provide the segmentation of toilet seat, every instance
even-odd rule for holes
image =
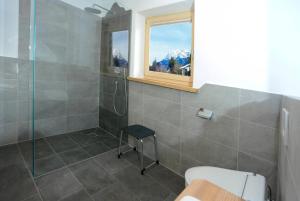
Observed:
[[[186,171],[185,176],[186,185],[189,185],[193,180],[198,179],[204,179],[209,181],[236,195],[246,200],[255,201],[265,201],[265,194],[266,184],[265,177],[260,175],[249,172],[245,172],[214,167],[204,166],[196,167],[191,168]]]

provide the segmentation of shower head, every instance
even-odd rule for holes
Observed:
[[[91,7],[85,7],[84,10],[89,13],[96,14],[101,14],[101,10]]]
[[[101,10],[99,10],[101,9],[106,11],[109,12],[109,10],[97,4],[94,4],[90,7],[85,7],[84,10],[90,13],[95,14],[101,14]],[[97,8],[101,8],[99,9]]]

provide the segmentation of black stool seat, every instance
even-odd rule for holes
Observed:
[[[155,131],[152,130],[148,128],[141,125],[133,125],[126,127],[122,130],[129,135],[130,135],[134,137],[139,140],[147,137],[152,136],[155,134]]]

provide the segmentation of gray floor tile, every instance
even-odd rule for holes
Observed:
[[[36,179],[36,183],[40,191],[42,197],[44,201],[56,201],[63,198],[67,195],[69,195],[75,192],[82,190],[82,187],[74,177],[71,172],[67,169],[62,169],[57,171],[56,171],[47,175],[40,177]]]
[[[55,154],[48,157],[39,159],[38,158],[35,162],[35,176],[39,176],[47,173],[56,169],[58,169],[64,166],[65,165],[63,161]],[[33,167],[31,166],[30,166],[31,168]]]
[[[86,189],[87,189],[88,193],[93,194],[107,187],[115,182],[114,178],[113,178],[102,168],[98,165],[92,160],[87,160],[89,161],[84,161],[84,162],[70,167],[71,170],[77,178],[83,185]]]
[[[102,129],[96,129],[95,132],[98,136],[104,136],[109,134],[104,130]]]
[[[117,139],[106,133],[101,134],[95,138],[95,134],[88,135],[83,132],[75,133],[83,137],[88,136],[89,140],[80,139],[84,148],[73,149],[55,154],[51,148],[45,140],[37,140],[36,175],[36,182],[44,201],[77,201],[91,201],[92,199],[83,188],[83,186],[96,201],[100,200],[159,201],[168,201],[174,199],[184,186],[184,181],[183,179],[162,166],[156,166],[145,173],[147,174],[141,177],[139,168],[140,164],[136,152],[131,152],[127,154],[123,155],[121,159],[117,159],[117,149],[105,152],[111,148],[105,145],[97,144],[94,140],[102,140],[112,144],[117,142]],[[0,200],[19,201],[41,201],[36,191],[28,170],[26,170],[21,156],[16,145],[0,147]],[[31,160],[29,160],[32,154],[32,146],[31,141],[19,144],[23,154],[27,157],[27,162],[31,167]],[[93,158],[71,166],[70,171],[67,167],[56,171],[55,169],[63,167],[66,163],[73,163],[90,157],[97,154],[101,154]],[[62,143],[56,147],[58,151],[68,147],[68,143]],[[146,165],[153,161],[148,158],[144,157]],[[64,137],[58,138],[53,141],[52,147],[57,139],[69,139]],[[42,176],[37,175],[46,174]]]
[[[7,166],[14,164],[23,164],[23,160],[18,150],[18,149],[17,145],[10,145],[6,146],[0,147],[0,169]]]
[[[59,201],[92,201],[92,200],[88,194],[83,190],[76,192],[70,195],[65,197],[66,198],[64,198]]]
[[[137,167],[133,166],[130,166],[115,174],[114,175],[116,178],[132,192],[136,195],[137,195],[139,199],[143,201],[149,200],[158,200],[162,201],[167,198],[170,193],[170,191],[166,188],[157,182],[153,180],[150,176],[146,175],[142,175],[141,176],[140,171]]]
[[[42,201],[38,194],[34,195],[23,201]]]
[[[111,150],[111,148],[107,146],[102,143],[93,143],[95,144],[90,144],[83,147],[84,150],[91,156],[95,156],[97,155],[105,152]]]
[[[59,155],[66,164],[71,164],[85,159],[89,158],[89,157],[88,153],[81,148],[75,148],[77,149],[73,149],[65,152],[59,153]]]
[[[82,146],[88,145],[90,144],[97,143],[101,142],[101,138],[97,135],[95,134],[97,133],[90,133],[86,134],[80,133],[76,133],[74,134],[70,134],[70,137],[76,142]]]
[[[7,201],[17,201],[24,200],[37,193],[35,188],[34,183],[28,171],[25,167],[24,165],[17,164],[14,164],[7,166],[0,169],[0,200]]]
[[[129,191],[128,189],[119,183],[115,183],[107,188],[95,194],[93,197],[95,201],[139,201],[137,197],[135,197],[134,193]]]
[[[129,152],[121,156],[123,158],[127,160],[135,166],[139,168],[140,168],[140,162],[138,156],[138,152],[134,151],[130,151],[132,152]],[[143,161],[144,159],[144,166],[148,166],[147,165],[153,162],[151,159],[145,156],[144,155]]]
[[[125,159],[123,158],[118,159],[117,156],[117,150],[113,150],[108,152],[107,152],[100,155],[94,158],[94,161],[104,168],[106,171],[112,174],[117,172],[131,165],[132,164]]]
[[[172,172],[166,168],[160,165],[154,167],[148,171],[147,172],[146,174],[148,174],[154,178],[154,180],[155,180],[169,189],[173,192],[173,193],[178,194],[185,188],[185,182],[184,178]]]
[[[112,136],[111,136],[104,138],[102,142],[106,145],[111,148],[117,148],[119,145],[119,140],[116,138]]]
[[[177,197],[177,195],[173,193],[168,194],[170,195],[163,201],[174,201]]]
[[[47,142],[43,139],[39,139],[35,141],[35,159],[38,159],[47,157],[54,154],[53,150],[50,147]],[[27,141],[18,144],[25,159],[28,164],[31,164],[32,158],[32,152],[33,142],[31,141]]]
[[[57,135],[59,136],[55,136],[47,138],[47,140],[51,145],[53,148],[57,153],[65,151],[76,148],[79,148],[79,145],[73,141],[70,137],[71,136],[65,135]]]
[[[70,133],[73,134],[85,134],[96,133],[97,128],[91,128],[93,129],[89,129],[77,131]]]

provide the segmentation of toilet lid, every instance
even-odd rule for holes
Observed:
[[[245,183],[247,178],[247,175],[252,174],[250,173],[237,171],[220,168],[214,167],[200,166],[202,167],[196,167],[188,169],[185,174],[186,183],[189,185],[192,181],[192,180],[199,179],[204,179],[209,181],[229,191],[238,196],[242,196],[244,188]]]
[[[249,172],[245,172],[214,167],[202,166],[200,167],[196,167],[188,169],[185,174],[186,182],[188,186],[193,180],[198,179],[204,179],[209,181],[236,195],[243,198],[244,200],[259,201],[265,201],[265,177],[260,175]]]

